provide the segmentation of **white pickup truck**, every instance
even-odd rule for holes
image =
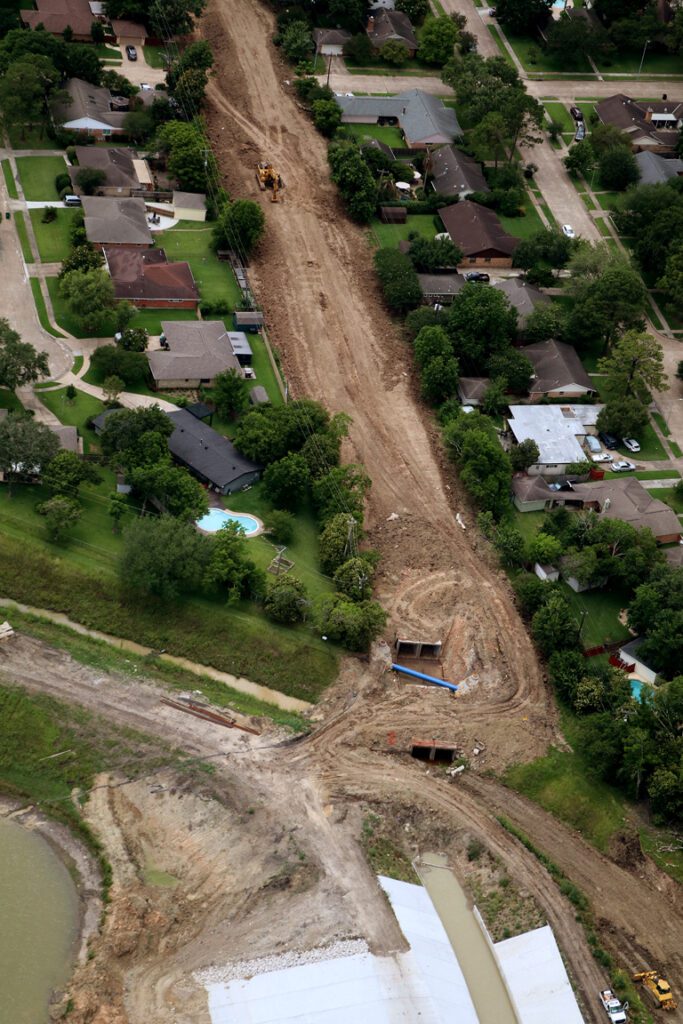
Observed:
[[[628,1003],[621,1003],[610,989],[605,989],[600,992],[600,1000],[610,1020],[614,1024],[625,1024],[627,1017]]]

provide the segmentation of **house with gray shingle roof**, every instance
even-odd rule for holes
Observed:
[[[146,208],[142,199],[134,198],[102,197],[93,197],[83,196],[82,203],[86,235],[89,242],[99,248],[105,245],[151,246],[153,241],[147,218]]]
[[[443,146],[431,153],[429,174],[431,187],[441,196],[457,196],[462,199],[474,192],[489,192],[490,190],[478,161],[452,146]]]
[[[596,394],[596,390],[578,355],[573,347],[567,344],[552,339],[526,346],[519,351],[530,360],[534,369],[534,376],[530,385],[530,398],[535,401],[544,398],[578,398]]]
[[[645,150],[636,154],[635,159],[640,176],[640,185],[664,184],[674,177],[683,176],[683,160],[675,158],[668,158],[653,152]]]
[[[455,111],[451,107],[446,107],[440,99],[420,90],[415,89],[390,97],[358,97],[336,96],[335,99],[342,111],[342,123],[375,124],[396,124],[402,130],[407,148],[417,149],[424,148],[428,145],[449,144],[462,135]]]
[[[379,52],[388,41],[396,41],[405,45],[411,58],[415,56],[418,46],[418,40],[409,17],[401,11],[383,9],[371,14],[368,20],[367,35],[374,49]]]

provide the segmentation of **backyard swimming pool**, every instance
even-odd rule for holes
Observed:
[[[637,679],[631,679],[630,684],[632,697],[637,700],[641,700],[642,698],[643,691],[653,693],[653,687]]]
[[[246,537],[253,536],[262,530],[262,524],[260,520],[251,515],[234,513],[219,508],[213,507],[200,519],[196,521],[196,527],[206,533],[217,533],[227,522],[237,522],[243,529]]]

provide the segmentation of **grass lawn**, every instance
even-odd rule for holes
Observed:
[[[506,33],[507,38],[524,68],[531,72],[554,72],[567,70],[558,67],[554,60],[548,57],[534,40],[525,36],[516,36],[510,33]],[[579,74],[592,72],[586,56],[577,53],[574,66],[569,70]]]
[[[80,211],[73,209],[58,209],[56,218],[53,222],[46,224],[42,223],[43,209],[33,209],[29,212],[38,247],[39,257],[42,262],[62,262],[70,253],[70,231],[74,218]]]
[[[674,469],[656,469],[658,470],[637,471],[634,473],[625,475],[631,475],[640,480],[670,479],[675,480],[681,479],[678,471]]]
[[[11,148],[18,150],[25,150],[46,149],[51,150],[60,149],[55,140],[48,137],[43,128],[39,127],[30,127],[26,126],[23,128],[13,125],[7,128],[7,133],[9,137]]]
[[[640,460],[655,461],[660,460],[667,460],[668,456],[661,443],[651,424],[649,422],[639,435],[637,439],[640,444],[641,448],[640,452],[635,454],[629,453],[626,448],[620,447],[617,450],[622,457],[630,459],[636,462]]]
[[[161,69],[165,69],[167,65],[167,59],[168,55],[166,51],[163,47],[155,46],[150,46],[144,45],[143,50],[147,64],[154,68]]]
[[[596,204],[588,193],[584,193],[580,193],[580,197],[589,211],[596,210]]]
[[[499,28],[495,25],[487,23],[487,28],[494,40],[502,56],[510,66],[515,67],[515,63],[505,45]]]
[[[572,118],[566,106],[560,102],[543,102],[544,105],[552,121],[559,123],[563,130],[573,135],[575,126]]]
[[[521,238],[528,238],[544,228],[536,207],[532,203],[531,198],[527,198],[524,209],[526,210],[522,217],[508,217],[498,213],[499,219],[505,230],[514,237]]]
[[[123,58],[121,52],[118,46],[109,45],[105,43],[93,45],[92,47],[95,51],[100,59],[108,62],[109,63],[123,63]]]
[[[248,390],[257,385],[265,387],[272,405],[283,405],[283,399],[276,376],[269,358],[265,343],[260,334],[248,334],[247,337],[253,353],[252,367],[256,375],[256,381],[246,381]],[[234,422],[217,425],[217,417],[214,415],[214,427],[230,437],[234,427]],[[228,331],[233,329],[232,323],[229,319],[223,321]],[[211,397],[211,390],[206,390],[207,397]]]
[[[595,104],[593,101],[579,100],[572,105],[575,105],[581,110],[584,115],[584,119],[586,123],[588,134],[590,126],[589,123],[591,115],[595,112]]]
[[[54,328],[50,322],[44,298],[41,289],[39,280],[35,278],[30,278],[30,285],[40,324],[46,331],[55,337],[64,337],[61,333]]]
[[[331,581],[320,573],[318,561],[318,527],[310,509],[303,509],[297,513],[294,539],[287,548],[284,556],[295,563],[292,574],[302,580],[310,597],[314,598],[333,590]],[[232,511],[255,514],[267,522],[269,512],[273,510],[273,506],[263,493],[263,485],[259,483],[253,486],[249,491],[227,496],[223,500],[224,506]],[[261,535],[248,541],[249,552],[258,566],[265,570],[276,555],[276,548],[266,535]]]
[[[650,490],[649,492],[652,496],[661,500],[671,507],[679,516],[683,515],[683,496],[679,495],[674,488],[661,488],[657,487]]]
[[[605,192],[594,192],[595,196],[601,208],[604,210],[612,211],[617,208],[624,194],[619,192],[611,191]]]
[[[56,323],[77,338],[85,338],[93,336],[91,332],[84,329],[78,318],[71,313],[66,302],[60,294],[57,277],[47,277],[46,281],[55,316]],[[159,335],[161,331],[161,320],[196,320],[196,315],[193,310],[179,309],[174,307],[169,309],[148,309],[140,310],[130,323],[130,327],[144,327],[150,335]],[[116,329],[113,317],[108,317],[103,322],[96,336],[101,337],[113,337]]]
[[[589,648],[606,642],[627,639],[630,635],[626,627],[619,622],[618,614],[629,602],[625,594],[614,590],[589,590],[577,594],[564,582],[560,582],[561,589],[573,610],[577,623],[579,625],[585,612],[581,636],[584,647]]]
[[[507,785],[530,798],[561,820],[580,831],[584,837],[601,851],[606,851],[611,835],[624,825],[626,808],[624,798],[596,776],[593,765],[575,750],[567,753],[551,746],[546,756],[524,765],[515,765],[508,770],[502,779]],[[566,712],[562,716],[563,728],[569,742],[580,740],[580,730],[576,720]]]
[[[0,388],[0,409],[6,409],[11,412],[21,412],[24,408],[14,392],[6,388]]]
[[[376,218],[372,220],[370,226],[376,242],[381,247],[394,247],[401,241],[407,240],[410,233],[416,233],[431,240],[439,230],[436,226],[435,219],[439,215],[433,214],[409,214],[405,224],[385,224]]]
[[[27,201],[38,201],[59,200],[59,195],[55,187],[55,179],[58,174],[65,173],[67,169],[66,161],[62,157],[52,156],[37,157],[30,156],[28,157],[17,157],[16,162],[20,181]]]
[[[677,442],[673,441],[668,442],[671,450],[676,458],[679,458],[683,457],[683,452]]]
[[[23,211],[17,210],[14,214],[16,228],[24,260],[27,264],[31,264],[35,262],[30,243],[26,224]]]
[[[1,161],[3,174],[9,197],[12,199],[18,199],[18,193],[10,162],[8,158]]]
[[[240,301],[242,295],[229,263],[219,260],[211,248],[212,228],[203,224],[198,225],[193,222],[187,222],[181,226],[159,233],[155,237],[156,245],[165,250],[169,259],[186,260],[190,265],[202,299],[209,302],[227,301],[232,311]]]
[[[90,419],[103,411],[104,405],[101,401],[77,389],[75,399],[70,403],[66,397],[66,388],[56,390],[41,392],[40,401],[66,425],[76,426],[80,434],[84,439],[84,447],[86,451],[92,448],[99,450],[99,442],[95,433],[87,424]]]
[[[659,428],[664,437],[670,437],[670,430],[663,416],[658,412],[653,412],[652,417],[655,422]]]
[[[391,126],[370,125],[360,124],[349,124],[343,126],[347,132],[361,140],[366,139],[375,139],[393,148],[404,148],[405,145],[402,133],[399,128]]]
[[[546,515],[546,511],[520,512],[513,506],[514,524],[523,536],[526,541],[530,541],[542,527]]]
[[[675,54],[653,53],[648,51],[645,55],[642,73],[644,77],[651,75],[683,75],[683,62],[680,56]],[[608,63],[596,60],[596,64],[601,72],[612,74],[621,73],[637,75],[640,65],[643,51],[639,48],[631,52],[622,52],[615,55]]]

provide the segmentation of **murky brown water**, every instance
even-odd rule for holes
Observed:
[[[78,922],[78,898],[75,886],[65,867],[47,843],[39,835],[0,817],[0,981],[0,1024],[47,1024],[50,993],[67,981],[71,970],[73,948]]]
[[[457,880],[447,865],[446,857],[436,854],[424,854],[416,866],[420,877],[444,926],[466,981],[481,1024],[518,1024],[518,1020],[504,984],[493,954]]]

